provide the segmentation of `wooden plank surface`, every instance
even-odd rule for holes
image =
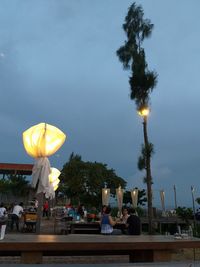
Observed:
[[[141,249],[157,249],[161,250],[166,249],[191,248],[200,248],[200,239],[196,238],[184,239],[179,240],[175,240],[173,236],[153,235],[154,236],[144,235],[139,236],[119,235],[116,236],[112,235],[108,236],[100,235],[78,235],[74,234],[68,235],[45,235],[23,234],[7,234],[4,240],[0,241],[0,250],[8,250],[13,248],[13,247],[17,250],[26,250],[24,251],[34,250],[36,251],[41,249],[48,250],[64,250],[68,249],[79,250],[102,249],[106,250],[111,249],[111,242],[112,244],[112,250],[116,250],[119,249],[119,245],[122,249],[136,250]]]
[[[170,261],[171,257],[171,250],[183,248],[200,248],[200,239],[194,238],[188,239],[176,240],[171,236],[162,236],[156,235],[152,236],[146,235],[136,236],[120,235],[116,236],[112,235],[108,236],[102,235],[80,235],[74,234],[62,236],[63,235],[45,235],[23,234],[7,234],[4,240],[0,241],[0,255],[9,255],[13,253],[20,253],[21,257],[21,263],[42,263],[42,256],[53,255],[96,255],[122,255],[124,254],[129,255],[130,262],[142,262],[165,261]]]

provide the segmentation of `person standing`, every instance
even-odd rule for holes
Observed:
[[[49,205],[47,200],[46,200],[43,206],[43,217],[46,217],[44,216],[48,217],[49,211]]]
[[[130,208],[129,210],[129,214],[130,216],[128,217],[126,225],[128,229],[128,234],[131,235],[140,235],[141,233],[141,222],[139,217],[136,213],[135,209],[134,208]]]
[[[19,219],[21,218],[21,214],[22,215],[24,210],[23,209],[23,202],[20,202],[19,206],[18,204],[14,205],[13,210],[11,216],[11,230],[13,230],[14,223],[16,226],[17,231],[19,231]]]

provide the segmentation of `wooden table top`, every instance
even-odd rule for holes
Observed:
[[[98,244],[104,243],[109,244],[107,243],[129,244],[134,244],[136,247],[141,245],[146,246],[146,245],[155,246],[162,246],[162,244],[173,244],[184,247],[184,246],[192,245],[200,248],[200,239],[194,237],[186,239],[174,239],[174,236],[154,235],[142,235],[138,236],[124,235],[106,235],[108,236],[102,235],[83,234],[79,235],[77,234],[61,235],[47,235],[25,234],[21,233],[19,234],[6,234],[4,240],[0,240],[0,250],[5,244],[12,243],[33,243],[37,244],[41,243],[45,244],[52,243],[66,244],[66,243],[70,244],[75,243],[100,243]]]

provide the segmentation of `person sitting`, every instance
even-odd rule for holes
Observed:
[[[127,220],[129,216],[130,216],[128,212],[128,208],[127,207],[123,207],[122,212],[121,222],[125,224],[127,223]]]
[[[84,211],[85,209],[83,204],[82,204],[78,207],[77,212],[79,217],[83,219],[84,215]]]
[[[101,223],[101,234],[107,235],[114,234],[121,234],[121,230],[117,229],[115,229],[114,231],[113,226],[116,225],[116,221],[113,220],[110,213],[111,213],[111,209],[108,205],[102,215],[100,225]]]
[[[123,207],[122,210],[122,215],[120,219],[121,226],[121,230],[123,234],[128,234],[128,231],[126,227],[128,217],[130,216],[128,213],[128,209],[127,207]]]
[[[141,233],[141,222],[139,217],[136,213],[135,209],[134,208],[130,208],[129,211],[129,215],[130,215],[127,220],[126,226],[128,229],[128,234],[131,235],[140,235]]]

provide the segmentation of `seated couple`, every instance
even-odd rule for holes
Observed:
[[[114,234],[113,235],[121,234],[121,230],[119,229],[113,229],[113,228],[117,223],[119,221],[114,221],[111,216],[111,209],[109,206],[105,208],[101,218],[101,234],[108,235]],[[130,216],[128,217],[127,222],[125,226],[127,228],[128,232],[128,234],[133,235],[140,235],[141,233],[141,223],[139,217],[135,214],[135,210],[134,209],[130,209],[129,212]]]

